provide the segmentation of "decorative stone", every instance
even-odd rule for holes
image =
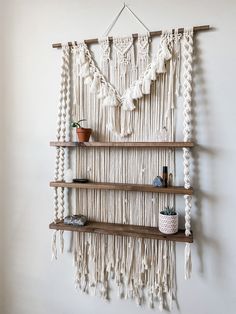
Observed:
[[[73,181],[75,183],[87,183],[90,181],[88,179],[84,178],[74,178]]]
[[[162,177],[158,176],[153,180],[153,186],[158,187],[163,187],[164,186],[164,182]]]
[[[77,226],[84,226],[87,222],[87,217],[83,215],[79,214],[80,215],[70,215],[65,217],[64,219],[64,223],[67,224]]]

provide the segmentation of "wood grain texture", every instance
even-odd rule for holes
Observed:
[[[185,236],[185,230],[180,230],[175,234],[171,235],[167,235],[160,232],[158,228],[132,225],[116,224],[112,223],[94,222],[90,222],[86,225],[81,227],[77,226],[68,225],[61,221],[57,223],[51,223],[49,226],[50,229],[70,231],[90,233],[94,233],[112,235],[124,236],[128,236],[138,238],[145,238],[163,240],[167,240],[181,242],[186,242],[193,243],[193,235]]]
[[[122,147],[133,148],[139,148],[137,147],[143,148],[173,148],[194,147],[194,143],[192,142],[52,142],[54,141],[50,142],[50,146],[61,147],[119,147],[124,148]]]
[[[164,188],[155,187],[152,185],[131,184],[119,183],[104,183],[100,182],[78,183],[70,183],[62,181],[54,181],[50,182],[50,187],[62,187],[71,188],[82,189],[113,190],[134,191],[146,192],[157,193],[178,194],[187,195],[191,195],[193,194],[193,190],[192,188],[188,189],[185,189],[185,188],[181,186],[177,186]]]

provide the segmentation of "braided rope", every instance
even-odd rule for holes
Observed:
[[[62,141],[65,141],[66,135],[66,129],[67,115],[69,107],[70,101],[70,56],[70,51],[68,46],[65,46],[64,51],[63,57],[64,71],[64,76],[63,80],[64,82],[63,91],[62,120],[62,133],[61,138],[62,136]]]
[[[191,138],[191,116],[192,86],[192,73],[193,51],[193,31],[188,30],[184,32],[183,37],[183,44],[184,66],[184,81],[183,86],[184,110],[183,115],[184,113],[184,131],[183,129],[184,137],[184,141],[189,141]]]
[[[61,75],[60,96],[60,98],[58,112],[57,132],[56,137],[57,137],[57,141],[60,141],[61,137],[62,127],[62,120],[63,100],[64,89],[65,79],[65,73],[64,58],[65,50],[63,47],[63,52],[62,50],[63,56],[62,60]],[[59,205],[58,198],[58,188],[54,188],[54,222],[57,222],[58,220]],[[61,148],[57,146],[56,151],[56,158],[55,173],[54,178],[56,182],[59,178],[59,174],[60,162]]]
[[[191,203],[192,197],[189,195],[184,195],[185,203],[185,235],[187,236],[191,235]]]
[[[65,46],[63,55],[64,75],[63,97],[62,116],[62,132],[61,137],[63,142],[65,142],[66,138],[67,135],[69,131],[67,133],[67,117],[69,116],[70,110],[70,50],[69,46]],[[61,147],[60,165],[61,175],[61,180],[63,181],[65,177],[65,148]],[[65,204],[65,189],[61,187],[60,192],[60,203],[61,209],[60,220],[64,220]],[[60,230],[60,249],[62,254],[64,250],[64,240],[63,236],[64,232],[63,230]]]
[[[69,76],[69,47],[64,45],[62,52],[61,80],[60,89],[60,97],[58,110],[57,133],[56,135],[57,141],[65,141],[66,131],[66,118],[68,110],[66,105],[69,105],[70,91]],[[54,176],[55,181],[58,181],[59,179],[64,180],[64,166],[65,152],[63,147],[57,147],[56,150],[55,173]],[[58,192],[58,188],[54,188],[54,221],[56,224],[59,220],[59,195],[60,197],[60,202],[61,210],[60,219],[64,219],[64,188],[60,188],[60,196]],[[52,245],[52,259],[57,259],[57,231],[53,232]],[[63,232],[60,232],[60,242],[61,252],[63,252],[64,246]]]
[[[186,30],[183,35],[183,44],[184,66],[184,73],[183,94],[184,102],[183,104],[184,108],[183,112],[184,116],[184,120],[183,124],[184,128],[183,133],[185,142],[191,140],[191,133],[192,129],[191,122],[191,112],[192,90],[192,74],[193,52],[193,30]],[[184,177],[184,186],[187,190],[191,187],[190,180],[190,148],[183,148]],[[191,233],[191,203],[192,197],[188,195],[184,195],[185,201],[185,235],[190,237]],[[190,244],[186,242],[185,249],[185,279],[189,279],[191,275],[192,264],[191,261],[191,253]]]
[[[67,67],[66,71],[67,75],[67,79],[66,100],[66,107],[65,118],[67,125],[67,129],[65,130],[66,134],[65,135],[65,139],[70,140],[70,122],[71,102],[70,104],[71,96],[70,90],[71,88],[71,81],[70,72],[71,68],[70,61],[70,51],[68,47],[67,52]]]

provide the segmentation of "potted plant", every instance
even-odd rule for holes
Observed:
[[[88,142],[91,134],[92,133],[92,129],[90,128],[84,128],[81,126],[81,122],[86,121],[86,119],[83,119],[79,120],[77,122],[73,122],[71,123],[71,127],[73,127],[77,128],[76,130],[79,142]]]
[[[159,229],[162,233],[167,234],[174,234],[178,232],[178,215],[176,212],[174,208],[170,208],[168,205],[166,208],[159,213]]]

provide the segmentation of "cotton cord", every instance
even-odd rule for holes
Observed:
[[[101,51],[100,70],[96,64],[92,53],[84,43],[72,46],[71,64],[69,50],[63,51],[62,92],[63,103],[59,106],[61,135],[66,130],[69,113],[68,108],[73,104],[72,112],[75,119],[86,118],[88,124],[94,131],[93,136],[95,141],[121,141],[121,135],[129,135],[123,141],[173,141],[175,137],[175,118],[177,86],[181,80],[179,73],[181,58],[180,42],[186,40],[178,34],[165,31],[162,36],[160,46],[154,60],[150,62],[150,44],[148,35],[139,35],[137,43],[137,54],[134,48],[133,37],[114,38],[112,48],[108,38],[99,40]],[[75,233],[73,239],[73,263],[75,267],[75,287],[86,293],[97,295],[104,299],[109,299],[109,281],[114,280],[117,287],[118,297],[134,299],[138,306],[146,301],[151,309],[157,303],[160,310],[171,309],[176,295],[175,243],[168,241],[162,241],[86,233]],[[86,177],[95,182],[108,182],[150,184],[155,176],[162,174],[162,166],[167,165],[171,173],[175,174],[175,150],[147,148],[142,150],[135,148],[96,148],[86,149],[75,148],[76,165],[74,165],[76,177]],[[158,214],[166,205],[175,206],[175,195],[120,191],[109,191],[80,189],[75,192],[76,205],[72,212],[86,215],[89,220],[96,221],[158,227]],[[186,194],[185,203],[186,235],[191,231],[190,221],[191,199]],[[186,245],[186,277],[191,273],[191,252]],[[189,132],[189,108],[184,113],[185,121],[185,134]],[[61,165],[63,153],[60,152],[58,171],[57,179],[64,172]],[[185,151],[185,168],[189,171],[188,151]],[[53,241],[52,250],[56,257],[56,232]],[[60,241],[61,251],[64,247],[63,232]],[[185,187],[187,186],[189,173],[185,172]],[[64,218],[64,210],[60,211],[60,219]],[[190,106],[189,101],[184,100],[185,107]],[[69,72],[71,72],[74,81],[70,82]],[[187,91],[184,97],[189,98]],[[123,106],[127,106],[128,110],[124,110]],[[73,92],[69,94],[70,86]],[[60,203],[62,209],[66,206]]]
[[[107,37],[118,20],[124,10],[127,9],[131,14],[144,28],[148,33],[150,32],[148,28],[147,27],[129,7],[125,2],[123,6],[115,17],[114,19],[105,32],[103,36],[103,37]]]
[[[66,137],[66,132],[68,135],[68,128],[67,117],[70,111],[70,63],[69,47],[67,46],[63,46],[62,53],[61,81],[60,92],[60,98],[58,111],[58,115],[57,132],[56,136],[58,141],[65,141]],[[60,220],[64,220],[65,202],[64,188],[54,188],[54,222],[56,223]],[[64,180],[65,149],[62,147],[57,147],[56,150],[55,175],[54,176],[55,181]],[[57,231],[53,232],[52,247],[52,257],[57,260]],[[60,250],[63,254],[64,246],[63,231],[61,229],[60,234]],[[59,216],[59,203],[61,208],[60,217]]]
[[[191,119],[192,83],[192,73],[193,51],[193,29],[185,30],[183,36],[183,45],[184,67],[184,80],[183,84],[184,112],[184,141],[191,141]],[[189,190],[190,187],[190,148],[183,148],[184,172],[184,187]],[[186,236],[191,235],[191,201],[192,197],[188,195],[185,195],[185,232]],[[185,264],[184,262],[185,279],[189,279],[191,275],[192,266],[191,257],[191,248],[189,243],[186,243],[185,248]]]

